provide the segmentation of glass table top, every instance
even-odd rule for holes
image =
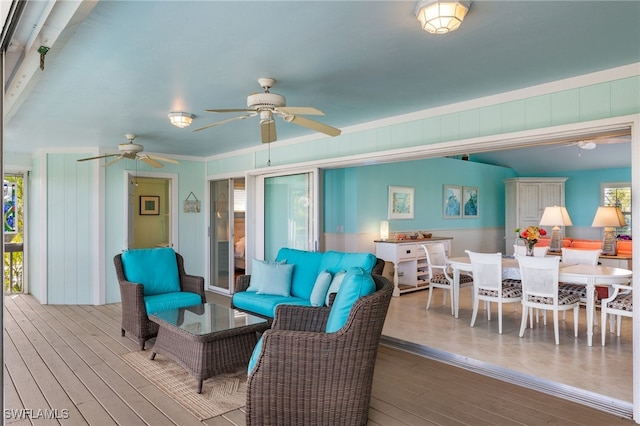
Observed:
[[[203,335],[242,327],[250,325],[263,324],[268,321],[263,318],[259,317],[224,306],[210,303],[205,303],[184,308],[164,310],[149,315],[188,332],[194,335]]]

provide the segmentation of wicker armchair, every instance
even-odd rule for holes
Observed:
[[[288,305],[278,305],[272,328],[264,333],[262,353],[248,378],[246,413],[247,425],[363,425],[367,423],[375,361],[383,325],[391,298],[393,286],[385,277],[373,275],[377,291],[360,299],[353,305],[346,323],[342,329],[334,333],[324,333],[330,307],[304,307]]]
[[[122,309],[122,318],[121,335],[125,337],[125,331],[127,331],[136,337],[139,343],[141,350],[144,350],[146,340],[157,336],[158,328],[157,324],[149,320],[144,300],[143,286],[139,284],[128,281],[125,275],[121,254],[117,254],[114,258],[115,267],[121,293]],[[201,296],[202,303],[205,303],[206,299],[204,288],[204,278],[199,276],[187,275],[184,269],[184,262],[183,258],[180,254],[176,253],[176,258],[180,282],[181,291],[195,293]]]

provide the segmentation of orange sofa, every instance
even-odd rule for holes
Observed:
[[[595,240],[575,239],[563,237],[562,247],[591,250],[602,248],[602,240]],[[617,240],[617,251],[619,255],[628,256],[632,255],[632,240]],[[536,246],[550,246],[550,237],[541,237],[536,244]]]

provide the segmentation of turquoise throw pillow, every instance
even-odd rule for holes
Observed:
[[[265,274],[265,268],[261,267],[264,265],[280,263],[278,264],[285,264],[288,262],[286,260],[278,261],[271,261],[259,260],[254,258],[252,261],[252,270],[250,278],[250,282],[249,286],[246,291],[257,292],[261,284],[266,281],[267,277]]]
[[[121,257],[126,278],[129,282],[139,283],[144,285],[144,296],[147,296],[181,291],[176,256],[175,251],[171,248],[153,248],[151,249],[136,249],[128,250],[122,253]]]
[[[319,273],[317,277],[311,294],[310,299],[311,306],[319,307],[324,306],[326,295],[330,285],[332,281],[332,275],[326,270],[324,270]]]
[[[254,268],[252,272],[251,282],[254,280],[254,274],[257,274],[257,294],[281,296],[290,297],[292,277],[294,266],[293,264],[277,263],[267,263],[258,261],[254,263]]]
[[[345,325],[351,310],[356,301],[362,297],[366,296],[375,292],[375,284],[370,274],[360,267],[348,269],[330,311],[326,327],[326,333],[332,333],[338,331]]]
[[[325,306],[329,306],[330,293],[337,293],[342,283],[346,273],[345,269],[340,271],[336,272],[332,279],[331,283],[326,293],[325,300]]]

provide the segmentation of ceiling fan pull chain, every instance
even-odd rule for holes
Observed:
[[[270,166],[271,165],[270,154],[270,147],[271,143],[269,141],[268,146],[268,157],[267,166]]]

